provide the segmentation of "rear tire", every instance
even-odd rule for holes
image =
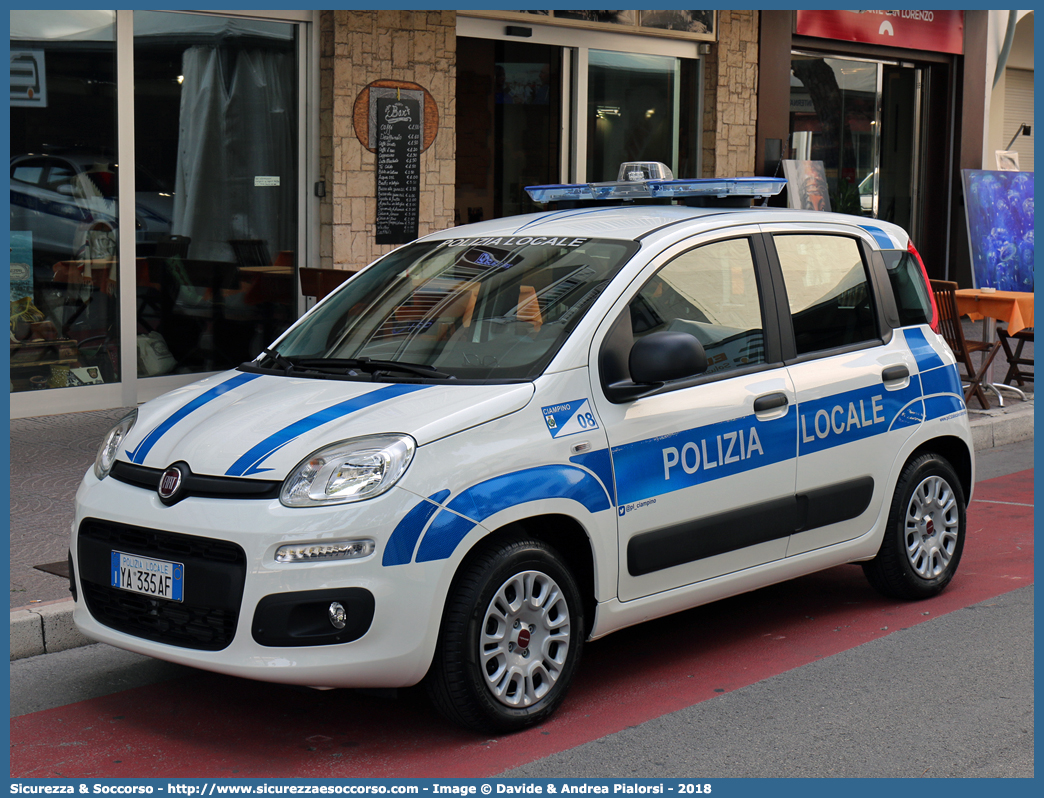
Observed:
[[[900,475],[892,501],[886,531],[880,550],[874,559],[863,564],[864,573],[873,587],[886,596],[904,599],[922,599],[934,596],[941,592],[954,576],[962,555],[966,532],[966,502],[961,484],[953,468],[946,459],[936,454],[925,454],[908,462]]]
[[[577,584],[557,553],[543,542],[525,539],[494,543],[464,565],[453,586],[444,612],[439,641],[425,685],[433,704],[450,720],[473,730],[487,732],[516,731],[547,719],[562,702],[580,658],[585,630],[582,602]]]

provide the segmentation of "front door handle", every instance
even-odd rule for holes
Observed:
[[[753,406],[755,413],[764,412],[788,405],[788,399],[786,394],[780,392],[763,395],[755,399]]]

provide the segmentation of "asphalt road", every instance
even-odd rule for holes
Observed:
[[[197,763],[210,774],[265,775],[403,775],[502,775],[508,777],[678,777],[706,779],[733,777],[1033,777],[1033,573],[1023,587],[1003,590],[991,598],[923,613],[920,604],[873,604],[873,599],[846,600],[864,587],[857,568],[848,565],[802,587],[834,624],[858,626],[861,611],[867,638],[822,654],[811,653],[796,667],[760,654],[758,626],[794,588],[779,586],[621,632],[591,645],[583,679],[559,715],[539,729],[491,741],[443,728],[417,690],[401,691],[397,700],[346,691],[316,693],[215,676],[97,645],[11,663],[12,769],[36,767],[43,776],[65,745],[62,775],[157,775]],[[979,481],[1033,468],[1032,441],[979,454]],[[780,635],[797,642],[806,617],[786,610],[770,624],[781,623]],[[693,676],[705,663],[711,674],[699,697],[675,696],[694,683]],[[692,659],[693,635],[679,637],[676,623],[709,637]],[[880,614],[894,618],[891,630],[876,632]],[[792,649],[818,646],[824,636],[793,644]],[[163,707],[162,720],[143,713],[147,707]],[[612,717],[639,719],[611,727]],[[132,747],[140,753],[132,762],[123,751]],[[36,746],[36,760],[19,752]],[[996,501],[997,515],[1013,503]],[[1033,493],[1014,501],[1024,509]]]
[[[956,611],[854,648],[608,735],[537,758],[521,766],[488,772],[515,778],[591,777],[692,778],[696,779],[821,777],[832,778],[1031,778],[1034,773],[1033,589],[1032,585]],[[12,663],[12,716],[171,680],[164,707],[178,702],[176,696],[196,691],[191,670],[98,645]],[[511,745],[511,738],[490,741],[472,739],[457,734],[450,746],[459,757],[470,749]],[[395,700],[369,699],[369,713],[401,714],[398,701],[424,701],[417,690]],[[62,725],[46,723],[49,746],[82,745],[82,740],[64,740]],[[122,712],[125,703],[146,713],[153,704],[143,692],[141,699],[104,707],[100,714]],[[270,695],[270,687],[240,683],[241,701]],[[403,725],[416,729],[440,721],[421,711]],[[158,729],[155,742],[165,748],[180,736]],[[229,740],[228,760],[235,761],[244,741]],[[107,732],[93,719],[91,736],[103,739]],[[126,747],[143,745],[138,737],[129,737]],[[323,776],[331,772],[307,768],[308,775]],[[18,728],[12,728],[12,744],[19,742]],[[205,716],[195,719],[201,726],[210,722]],[[298,747],[301,762],[311,761]],[[217,758],[218,751],[199,755]]]
[[[505,777],[529,778],[568,775],[576,777],[810,778],[1030,778],[1034,775],[1033,588],[1027,587],[969,607],[637,726],[503,773]]]

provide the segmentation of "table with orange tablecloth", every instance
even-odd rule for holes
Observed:
[[[955,292],[959,312],[973,320],[988,319],[998,319],[1007,322],[1008,335],[1013,335],[1023,329],[1034,327],[1034,294],[1030,292],[1002,291],[988,291],[984,289],[960,289]]]
[[[958,310],[961,315],[966,315],[972,320],[984,320],[984,341],[993,342],[995,333],[992,319],[1006,321],[1008,335],[1014,335],[1023,329],[1032,329],[1034,325],[1034,294],[1030,292],[1004,291],[981,289],[960,289],[955,292]],[[1001,387],[1013,390],[1024,397],[1024,394],[1010,386],[996,386],[989,377],[989,383],[996,388]]]

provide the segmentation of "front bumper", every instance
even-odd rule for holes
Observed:
[[[81,631],[93,639],[157,658],[222,673],[273,682],[327,687],[399,687],[414,684],[424,676],[432,658],[452,569],[447,561],[390,566],[382,565],[383,550],[396,523],[421,499],[398,487],[371,501],[333,507],[290,509],[273,500],[188,498],[169,508],[161,503],[156,493],[109,478],[99,481],[89,472],[78,490],[71,546],[78,596],[73,618]],[[113,550],[185,564],[184,601],[157,599],[110,587],[108,574]],[[376,552],[362,559],[304,563],[277,563],[274,552],[283,544],[347,539],[370,538],[376,542]],[[348,610],[345,629],[324,626],[325,611],[334,599]]]

